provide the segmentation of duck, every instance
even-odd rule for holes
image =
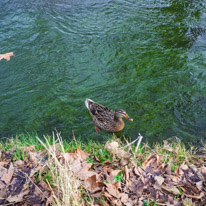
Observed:
[[[115,133],[123,130],[125,126],[125,124],[122,118],[124,118],[130,121],[133,121],[133,119],[127,114],[125,110],[121,109],[118,109],[115,111],[100,104],[90,99],[86,98],[85,103],[86,106],[92,118],[93,123],[95,127],[96,132],[100,132],[102,130],[109,132]]]

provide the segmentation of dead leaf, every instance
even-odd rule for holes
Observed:
[[[83,160],[87,159],[89,156],[89,154],[83,151],[77,146],[76,151],[75,149],[75,153],[77,153],[81,158]]]
[[[203,181],[198,181],[200,182],[196,182],[196,186],[200,192],[201,191],[203,190]]]
[[[156,155],[152,154],[148,156],[147,159],[143,162],[142,167],[145,168],[148,166],[152,158],[153,159],[155,156]]]
[[[116,189],[119,190],[121,188],[121,184],[120,181],[118,181],[113,184]]]
[[[121,198],[121,202],[123,203],[127,203],[128,201],[128,197],[129,199],[128,194],[122,193],[120,194]]]
[[[198,166],[204,163],[204,161],[199,158],[193,157],[192,156],[193,163],[194,165],[198,165]]]
[[[89,163],[85,162],[82,164],[82,168],[75,174],[80,180],[85,180],[90,177],[94,175],[95,175],[97,174],[93,171],[88,170],[91,168],[92,164],[93,163]]]
[[[37,153],[35,152],[31,152],[30,150],[29,154],[29,158],[31,162],[35,165],[38,165],[40,161],[39,160],[37,157]]]
[[[107,141],[105,145],[105,149],[106,149],[111,152],[112,151],[116,150],[117,148],[118,150],[119,144],[119,143],[115,141],[114,141],[110,143],[108,142]]]
[[[120,164],[123,166],[127,165],[131,159],[131,155],[127,153],[124,153],[124,156],[123,154],[121,160]]]
[[[8,166],[9,163],[5,161],[1,161],[3,162],[0,162],[0,174],[1,174],[1,167],[5,167],[4,168]],[[1,175],[0,175],[0,176],[1,176]]]
[[[25,195],[29,194],[29,190],[27,190],[25,191],[20,193],[16,195],[12,196],[11,195],[7,198],[6,199],[8,202],[13,203],[22,202]]]
[[[20,160],[18,160],[14,162],[14,166],[19,166],[20,167],[24,165],[24,161]]]
[[[66,161],[69,165],[72,164],[73,161],[77,158],[77,154],[75,153],[63,153],[63,156]]]
[[[160,190],[162,185],[164,181],[164,178],[161,176],[155,176],[155,178],[154,178],[156,182],[155,181],[154,187],[155,189]]]
[[[106,164],[110,164],[113,163],[109,160],[106,160],[102,163]],[[100,162],[98,158],[95,156],[95,159],[99,162]]]
[[[14,53],[13,52],[9,52],[9,53],[0,54],[0,61],[3,59],[7,59],[5,60],[9,61],[11,56],[14,56]]]
[[[124,174],[125,178],[124,178],[126,182],[130,179],[129,178],[129,171],[127,165],[124,167]],[[128,183],[126,183],[126,184],[127,184]]]
[[[14,173],[14,168],[12,163],[10,163],[10,166],[7,172],[8,173],[4,173],[1,178],[1,180],[5,182],[7,184],[9,184],[11,180]]]
[[[3,183],[0,179],[0,190],[4,189],[6,187],[5,183]]]
[[[164,150],[171,152],[174,152],[174,150],[169,146],[167,141],[166,140],[162,141],[164,142],[163,149]]]
[[[106,201],[102,200],[100,202],[100,206],[110,206]],[[99,205],[94,205],[97,206]]]
[[[190,198],[197,199],[201,199],[205,196],[204,192],[201,192],[200,195],[197,196],[185,194],[184,195]]]
[[[179,195],[180,193],[180,192],[177,188],[172,186],[170,187],[166,185],[162,185],[162,189],[163,189],[176,195]]]
[[[0,166],[0,178],[5,174],[3,173],[7,173],[7,169],[4,167]]]
[[[56,143],[58,144],[50,145],[49,146],[48,151],[50,154],[53,153],[57,155],[61,154],[60,153],[59,146],[60,148],[60,143]]]
[[[104,186],[104,183],[100,182],[97,182],[96,174],[92,176],[85,180],[84,183],[85,188],[91,192],[91,193],[95,193],[101,191]]]
[[[117,190],[115,186],[109,183],[103,183],[106,185],[106,189],[109,194],[116,198],[120,198],[120,194],[118,190]]]
[[[183,163],[180,167],[182,170],[188,170],[189,169],[188,165],[187,165]]]
[[[36,145],[32,145],[30,146],[23,146],[19,148],[22,150],[24,150],[22,151],[26,153],[33,152],[34,152],[36,148]]]

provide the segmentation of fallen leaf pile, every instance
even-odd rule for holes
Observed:
[[[118,142],[106,143],[105,148],[114,156],[112,161],[107,160],[103,162],[99,161],[98,157],[91,156],[77,147],[74,153],[64,153],[60,151],[57,144],[50,147],[51,151],[55,149],[55,153],[57,158],[61,164],[66,165],[81,182],[83,186],[96,200],[95,206],[109,205],[128,206],[143,205],[152,200],[162,205],[172,205],[176,206],[183,205],[189,198],[196,205],[206,205],[206,168],[203,162],[197,160],[192,164],[183,163],[172,172],[171,165],[165,162],[162,156],[154,153],[149,156],[139,168],[132,159],[132,155],[120,148]],[[54,200],[52,197],[52,190],[50,186],[42,180],[37,182],[34,175],[47,171],[47,163],[48,159],[45,151],[41,152],[35,152],[35,147],[26,147],[21,149],[28,155],[24,160],[12,161],[12,152],[10,151],[1,154],[0,159],[0,205],[6,205],[10,204],[17,205],[50,205]],[[164,149],[173,152],[171,148],[165,142]],[[92,162],[88,162],[88,158],[93,158]]]
[[[44,154],[43,152],[34,152],[34,147],[25,147],[21,150],[29,155],[27,159],[27,156],[24,160],[19,160],[12,163],[13,157],[13,153],[16,151],[7,151],[6,153],[2,152],[0,156],[0,205],[41,205],[42,203],[46,203],[43,205],[48,205],[50,201],[51,192],[49,186],[42,180],[41,182],[37,183],[35,178],[35,174],[44,168],[46,160],[44,158],[43,160]]]

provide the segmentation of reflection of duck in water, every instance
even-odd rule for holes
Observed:
[[[85,99],[85,104],[89,111],[91,116],[92,116],[93,122],[94,123],[96,132],[100,132],[102,130],[100,129],[110,132],[118,132],[124,129],[125,124],[122,118],[124,118],[130,121],[133,121],[133,119],[129,117],[127,113],[124,110],[120,109],[119,109],[115,111],[93,101],[89,99]]]

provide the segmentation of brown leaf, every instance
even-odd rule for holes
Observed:
[[[66,161],[69,165],[73,163],[73,161],[77,158],[77,154],[75,153],[63,153],[63,156]]]
[[[117,156],[118,157],[123,157],[126,153],[123,149],[119,148],[117,147],[119,147],[119,143],[115,141],[114,141],[110,143],[108,141],[105,145],[105,149],[106,149],[112,154]]]
[[[50,154],[55,153],[57,155],[61,154],[60,153],[59,146],[60,148],[60,143],[56,143],[58,144],[50,145],[49,144],[48,150]]]
[[[87,159],[89,156],[89,154],[83,151],[77,146],[76,151],[75,149],[75,153],[77,153],[81,158],[83,160]]]
[[[184,195],[190,198],[197,199],[201,199],[205,196],[204,192],[201,192],[200,195],[197,196],[185,194]]]
[[[25,190],[25,191],[13,196],[10,195],[6,200],[11,203],[13,203],[22,202],[25,195],[29,194],[29,190]]]
[[[180,192],[177,188],[172,186],[173,187],[170,187],[166,185],[162,185],[162,189],[166,190],[167,191],[176,195],[179,195],[180,193]]]
[[[106,142],[105,146],[105,150],[106,149],[111,152],[117,150],[119,146],[119,143],[115,141],[114,141],[110,143],[108,142]]]
[[[7,169],[4,167],[0,166],[0,178],[5,174],[3,173],[7,173]]]
[[[14,56],[14,53],[13,52],[9,52],[9,53],[0,54],[0,61],[3,59],[7,59],[5,60],[9,61],[11,56]]]
[[[91,193],[95,193],[101,191],[104,186],[104,183],[100,182],[97,182],[96,174],[90,177],[84,181],[85,188],[91,192]]]
[[[90,171],[89,169],[91,168],[92,164],[93,163],[89,163],[85,162],[82,164],[82,168],[75,174],[80,180],[85,180],[90,177],[96,174],[94,171]]]
[[[164,176],[167,181],[172,181],[173,186],[174,184],[177,185],[179,181],[178,182],[178,177],[173,175],[169,175],[165,174]]]
[[[14,162],[14,166],[19,166],[20,167],[24,165],[24,161],[20,160],[18,160]]]
[[[6,187],[5,183],[3,183],[0,179],[0,190],[4,189]]]
[[[106,185],[106,189],[109,194],[116,198],[120,198],[120,194],[118,190],[117,190],[115,186],[109,183],[103,183]]]
[[[44,191],[51,191],[51,189],[47,183],[42,180],[39,184],[41,187],[41,189],[42,187]]]
[[[203,190],[203,181],[198,181],[200,182],[196,182],[196,186],[200,192],[201,191]]]
[[[35,152],[31,152],[30,150],[29,154],[29,158],[31,162],[35,165],[36,165],[40,162],[39,161],[37,157],[37,153]]]
[[[1,180],[5,182],[7,184],[9,184],[11,180],[14,173],[14,168],[12,163],[10,163],[10,166],[7,172],[8,173],[4,173],[1,178]]]
[[[154,187],[155,189],[160,190],[162,185],[164,181],[164,178],[161,176],[155,176],[155,178],[154,178],[156,182],[155,181]]]
[[[82,163],[80,159],[78,158],[74,160],[71,165],[68,165],[69,168],[75,173],[76,173],[81,170],[82,166]]]
[[[129,178],[129,171],[127,165],[125,165],[124,170],[124,177],[126,178],[124,178],[126,182],[126,186],[127,185]]]
[[[189,169],[188,165],[187,165],[183,163],[180,167],[182,170],[188,170]]]
[[[1,162],[0,163],[0,175],[1,173],[1,167],[5,167],[4,168],[8,166],[9,163],[5,161]],[[1,178],[1,174],[0,176]]]
[[[127,165],[131,159],[131,155],[125,152],[124,155],[123,154],[121,160],[120,164],[123,166]]]
[[[150,164],[151,159],[155,158],[155,156],[156,155],[152,154],[151,155],[150,154],[144,162],[143,161],[142,167],[145,168]]]
[[[174,152],[174,150],[169,146],[167,141],[165,139],[164,141],[163,150],[169,151],[170,152]]]
[[[198,166],[204,163],[204,161],[199,158],[193,157],[192,156],[193,164]]]
[[[100,206],[110,206],[108,203],[103,200],[100,201]],[[95,206],[96,206],[96,205],[95,204]]]
[[[128,194],[122,193],[120,194],[121,198],[121,202],[123,203],[127,203],[128,201],[128,197],[129,199]]]
[[[165,169],[165,173],[169,175],[173,174],[172,173],[171,170],[171,166],[168,164],[167,164],[164,169]]]
[[[52,204],[54,201],[54,197],[52,195],[48,198],[47,198],[46,202],[46,206],[48,206],[52,205]]]
[[[113,184],[116,189],[119,190],[121,187],[121,183],[118,181]]]
[[[107,165],[103,167],[102,170],[103,172],[107,173],[112,177],[118,175],[118,173],[122,170],[116,170],[112,169],[110,165]]]
[[[113,163],[109,160],[106,160],[102,163],[106,164],[110,164]],[[98,161],[99,162],[100,162],[98,158],[96,157],[95,157]]]
[[[112,206],[120,206],[120,205],[118,201],[119,200],[112,199],[110,202]]]
[[[105,179],[108,183],[114,184],[116,182],[113,176],[111,176],[106,173],[104,174],[105,173],[101,174],[104,175]]]
[[[114,177],[115,176],[119,174],[121,170],[115,170],[111,169],[110,172],[110,176]]]
[[[32,146],[23,146],[19,148],[22,150],[23,150],[23,152],[29,153],[30,152],[34,152],[36,148],[36,146],[34,145],[30,145]]]

